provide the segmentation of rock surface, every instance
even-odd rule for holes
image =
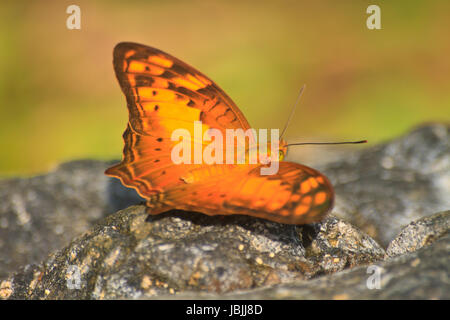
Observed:
[[[412,222],[402,230],[398,236],[391,241],[386,251],[387,256],[390,257],[398,256],[409,252],[413,252],[432,243],[442,237],[449,235],[450,229],[450,211],[445,211],[426,217],[420,219]]]
[[[21,266],[42,261],[48,254],[67,245],[73,238],[88,230],[95,223],[107,215],[131,205],[143,201],[133,190],[123,187],[119,182],[104,175],[104,171],[111,163],[89,160],[81,160],[63,164],[48,174],[27,178],[0,180],[0,279],[4,277]]]
[[[400,232],[401,228],[412,221],[450,208],[450,141],[450,126],[441,124],[435,124],[427,126],[420,127],[406,135],[390,142],[360,151],[352,153],[338,161],[330,163],[323,168],[323,172],[327,175],[335,188],[337,197],[335,207],[333,211],[338,216],[349,221],[363,230],[386,247],[391,240]]]
[[[82,161],[64,164],[54,171],[45,175],[21,179],[11,179],[0,181],[0,278],[7,276],[7,274],[20,266],[35,262],[39,262],[47,256],[50,252],[61,248],[71,240],[85,231],[108,211],[105,190],[107,179],[102,173],[105,164],[94,161]],[[91,172],[98,172],[93,176]]]
[[[397,299],[450,299],[450,281],[449,277],[450,267],[450,236],[446,235],[430,246],[408,254],[374,264],[368,267],[362,266],[334,274],[321,277],[307,281],[300,281],[296,280],[288,284],[284,284],[227,294],[219,295],[188,292],[174,296],[163,295],[157,298],[162,299],[303,299],[332,299],[336,300],[359,299],[382,299],[386,300]],[[379,274],[379,283],[375,278]]]
[[[196,213],[174,211],[148,219],[142,205],[115,212],[142,201],[132,189],[123,188],[117,180],[106,177],[103,173],[109,163],[88,160],[68,163],[45,175],[31,178],[0,180],[0,298],[18,299],[90,298],[94,299],[175,297],[254,298],[449,298],[448,268],[449,262],[448,212],[431,215],[450,208],[450,127],[441,123],[421,127],[392,142],[355,152],[319,168],[328,176],[335,187],[337,202],[331,216],[317,224],[294,227],[243,216],[211,217]],[[368,265],[382,266],[382,290],[369,290],[366,285]]]
[[[64,299],[73,298],[91,299],[151,296],[194,290],[219,293],[289,282],[295,279],[309,279],[319,275],[333,273],[347,268],[380,260],[384,257],[385,252],[376,242],[347,223],[331,216],[321,223],[314,226],[294,227],[243,216],[235,217],[211,217],[196,213],[170,212],[149,220],[143,205],[130,207],[110,216],[62,250],[55,253],[43,263],[15,275],[9,280],[13,289],[10,297],[19,299],[34,298]],[[21,289],[17,290],[16,282]]]

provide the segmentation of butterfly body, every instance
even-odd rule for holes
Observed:
[[[241,130],[249,133],[249,141],[255,138],[249,130],[250,126],[242,113],[232,101],[214,82],[192,67],[170,55],[157,49],[134,43],[119,43],[114,50],[114,67],[118,81],[127,99],[129,122],[123,136],[125,143],[122,162],[108,169],[106,174],[120,179],[124,185],[136,189],[139,194],[146,199],[150,214],[157,214],[172,209],[200,212],[209,215],[220,215],[243,214],[289,224],[302,224],[320,221],[332,208],[334,196],[333,188],[327,178],[316,170],[297,163],[281,161],[286,153],[286,144],[282,139],[279,143],[280,153],[276,160],[279,169],[272,175],[263,175],[261,169],[268,167],[271,163],[250,162],[252,148],[260,149],[256,143],[244,149],[243,163],[227,163],[226,158],[228,150],[224,150],[223,157],[219,163],[208,164],[201,162],[174,164],[172,151],[178,142],[172,139],[173,131],[181,128],[194,136],[188,144],[193,155],[195,148],[203,152],[208,148],[209,142],[194,137],[199,132],[201,137],[208,137],[212,129],[226,136],[227,129]],[[257,159],[262,155],[256,150]],[[236,140],[234,146],[239,147]]]

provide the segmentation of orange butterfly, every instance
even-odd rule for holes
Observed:
[[[279,168],[277,173],[272,175],[262,175],[260,169],[265,164],[252,164],[248,162],[241,164],[175,164],[171,159],[171,151],[177,142],[170,139],[174,129],[183,128],[192,133],[194,121],[202,121],[202,130],[217,129],[224,133],[226,129],[239,129],[248,130],[250,126],[243,114],[228,96],[214,82],[192,67],[174,57],[157,49],[134,43],[119,43],[114,50],[114,68],[119,83],[126,97],[129,113],[129,121],[123,136],[125,143],[122,162],[106,170],[106,174],[120,179],[125,186],[133,188],[143,197],[147,199],[150,214],[157,214],[173,209],[200,212],[209,215],[223,215],[240,214],[253,216],[287,224],[305,224],[319,221],[332,209],[334,198],[333,188],[327,178],[316,170],[296,163],[281,161],[286,153],[287,145],[284,140],[280,140]],[[192,140],[192,144],[200,143]]]

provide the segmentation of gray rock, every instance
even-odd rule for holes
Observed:
[[[3,282],[3,297],[14,299],[105,299],[151,297],[163,294],[172,294],[191,290],[220,293],[290,282],[296,279],[308,279],[342,270],[351,267],[375,262],[383,258],[385,252],[376,242],[347,223],[332,216],[320,223],[312,226],[295,227],[243,216],[211,217],[196,213],[172,212],[148,219],[143,205],[128,208],[110,216],[62,250],[53,254],[41,265],[30,266],[18,272]]]
[[[442,124],[432,124],[420,127],[404,136],[384,144],[348,154],[345,158],[326,165],[321,169],[329,178],[335,188],[336,196],[336,203],[333,213],[357,226],[385,246],[400,232],[401,228],[412,221],[437,212],[448,210],[450,206],[450,126]]]
[[[296,280],[289,283],[220,295],[207,293],[187,292],[175,295],[162,295],[157,299],[289,299],[333,299],[337,300],[356,299],[382,299],[386,300],[397,299],[450,299],[450,236],[447,235],[437,241],[432,245],[414,252],[368,266],[362,266],[307,281]],[[379,274],[379,283],[375,278]]]
[[[429,216],[420,219],[410,223],[409,225],[405,227],[395,239],[391,241],[386,251],[387,257],[392,257],[415,251],[425,246],[429,245],[438,239],[449,234],[450,230],[450,211],[445,211]]]
[[[140,201],[132,190],[126,188],[104,175],[104,171],[110,164],[98,161],[84,160],[64,164],[47,174],[30,178],[0,180],[0,278],[6,277],[9,273],[26,264],[41,262],[50,252],[61,248],[68,244],[70,240],[88,230],[94,223],[107,214],[112,213],[132,203],[136,203]],[[118,192],[122,197],[117,196]]]

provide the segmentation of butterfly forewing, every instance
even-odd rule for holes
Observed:
[[[220,130],[241,128],[246,129],[251,128],[244,116],[229,97],[211,80],[194,68],[172,56],[157,49],[133,43],[119,43],[114,50],[114,68],[121,87],[127,98],[130,120],[134,128],[142,134],[153,134],[150,130],[145,130],[145,122],[173,120],[184,121],[192,125],[193,121],[197,120],[209,126]]]
[[[171,150],[177,142],[170,139],[174,129],[185,129],[194,137],[194,121],[202,121],[202,136],[210,127],[220,130],[225,134],[227,128],[233,129],[237,128],[248,129],[249,125],[245,118],[229,97],[208,78],[193,68],[181,61],[157,49],[133,43],[119,43],[114,50],[114,67],[118,81],[126,97],[129,113],[129,122],[128,127],[124,134],[124,157],[122,163],[107,170],[107,174],[120,178],[125,185],[133,187],[144,197],[181,184],[180,173],[191,169],[196,165],[190,166],[175,165],[171,160]],[[207,143],[192,140],[191,150],[193,154],[195,143],[200,143],[203,149]]]

